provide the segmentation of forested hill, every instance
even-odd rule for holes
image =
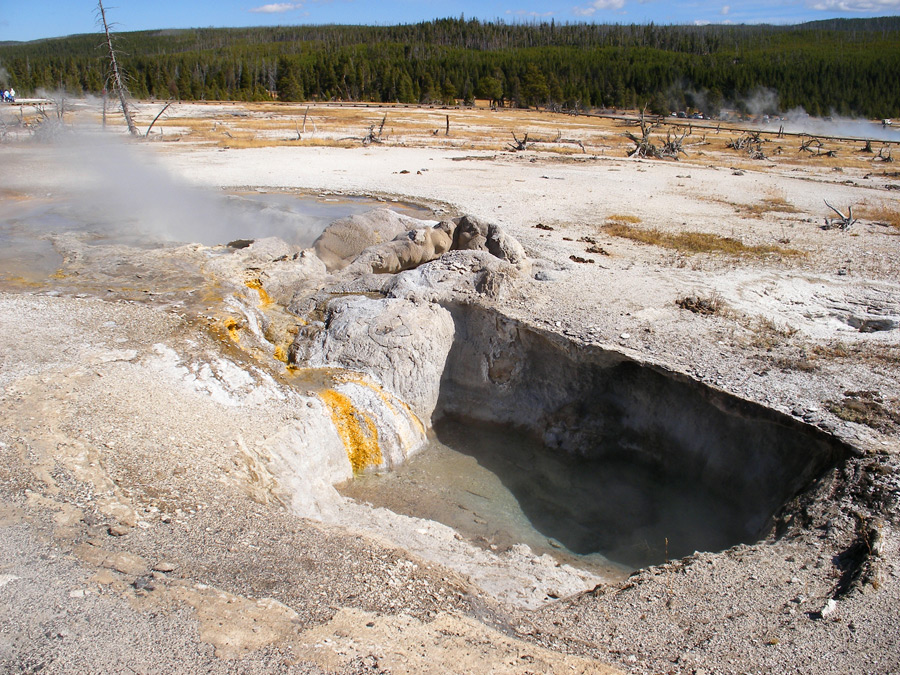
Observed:
[[[576,107],[636,107],[648,103],[656,113],[693,107],[712,114],[723,104],[742,106],[754,99],[776,111],[802,106],[812,115],[836,114],[875,117],[900,117],[900,16],[871,19],[821,21],[794,26],[680,26],[481,22],[454,18],[402,26],[307,26],[223,29],[164,30],[122,33],[116,37],[132,95],[139,98],[228,100],[357,100],[412,103],[463,102],[482,97],[512,105]],[[107,78],[107,64],[98,34],[88,34],[23,43],[0,44],[0,73],[23,95],[63,89],[71,94],[100,94]]]

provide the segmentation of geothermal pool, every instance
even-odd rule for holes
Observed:
[[[224,245],[235,240],[279,237],[292,244],[309,248],[326,226],[335,220],[386,206],[417,218],[431,218],[430,210],[410,204],[384,201],[363,197],[294,194],[285,192],[249,192],[225,194],[182,189],[176,195],[155,194],[153,207],[130,210],[114,203],[107,208],[102,201],[83,200],[76,196],[5,199],[0,198],[0,284],[38,284],[49,279],[63,265],[63,257],[53,242],[54,238],[72,235],[91,245],[121,245],[139,248],[156,248],[198,243],[208,246]]]

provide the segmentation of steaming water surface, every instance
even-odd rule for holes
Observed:
[[[302,247],[309,247],[333,220],[387,206],[384,202],[362,197],[337,197],[258,192],[227,195],[194,191],[190,207],[179,213],[177,201],[167,207],[142,209],[139,202],[135,209],[109,208],[103,200],[88,202],[79,198],[0,199],[0,284],[39,284],[48,280],[63,265],[63,258],[52,242],[61,235],[72,235],[91,245],[120,245],[142,248],[170,247],[187,243],[199,243],[209,246],[223,245],[238,239],[254,239],[275,236]],[[431,218],[430,210],[408,204],[392,202],[389,208],[420,218]]]

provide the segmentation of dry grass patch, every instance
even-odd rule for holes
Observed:
[[[610,235],[675,250],[684,253],[719,253],[737,256],[760,256],[775,255],[789,257],[804,255],[801,251],[774,245],[745,245],[739,240],[710,233],[692,232],[666,233],[654,228],[648,229],[634,227],[622,221],[610,219],[608,223],[600,227],[603,231]]]
[[[728,206],[734,209],[738,213],[758,217],[770,212],[775,213],[800,213],[800,210],[788,202],[782,193],[773,193],[758,202],[751,204],[734,202],[723,198],[708,196],[700,196],[699,199],[708,202]]]
[[[797,329],[786,324],[780,324],[773,318],[759,316],[746,321],[747,328],[752,332],[751,345],[757,348],[769,351],[788,344],[797,333]]]
[[[860,218],[894,228],[900,230],[900,204],[884,202],[876,204],[864,204],[859,207],[854,215]]]
[[[721,296],[717,292],[707,296],[690,295],[676,300],[676,305],[683,309],[702,315],[727,315],[730,313],[726,304]]]
[[[846,391],[841,401],[830,401],[826,402],[827,409],[842,420],[858,424],[862,424],[885,433],[893,433],[900,425],[900,403],[896,400],[887,400],[874,391]]]
[[[613,214],[607,217],[607,224],[620,224],[624,225],[631,224],[636,224],[641,222],[641,218],[633,215],[625,214]]]
[[[797,213],[800,211],[791,204],[781,195],[774,195],[765,198],[756,204],[744,205],[737,207],[744,212],[752,215],[759,216],[769,212],[784,213]]]

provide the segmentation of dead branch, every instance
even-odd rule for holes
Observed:
[[[826,206],[833,211],[838,214],[839,218],[833,218],[825,217],[825,225],[821,228],[827,230],[833,229],[848,230],[857,220],[852,217],[852,205],[848,206],[848,212],[847,216],[826,201],[825,202]]]
[[[639,138],[630,131],[625,131],[625,136],[636,145],[628,154],[629,157],[636,156],[640,158],[646,157],[655,158],[661,158],[660,151],[652,142],[650,134],[659,124],[658,120],[652,123],[647,120],[645,114],[646,108],[642,109],[638,123],[641,130],[641,137]]]
[[[386,121],[386,112],[378,128],[377,133],[375,130],[375,124],[370,125],[367,133],[362,140],[362,144],[366,146],[372,143],[378,143],[382,142],[382,137],[383,131]]]
[[[509,144],[509,147],[514,151],[523,151],[527,150],[527,145],[529,141],[528,137],[528,133],[525,134],[522,140],[518,139],[514,131],[512,135],[515,141],[515,144]]]
[[[165,105],[152,121],[147,130],[145,134],[145,138],[149,136],[151,131],[153,127],[157,121],[165,112],[171,104],[171,100],[165,104]]]
[[[581,148],[582,152],[585,153],[586,151],[585,147],[582,141],[577,139],[570,139],[562,138],[561,131],[557,130],[557,136],[551,139],[547,138],[528,138],[526,142],[532,144],[571,144],[576,145]],[[517,146],[512,149],[521,150],[526,149],[518,147],[519,142],[514,133],[513,135],[517,142]]]
[[[98,9],[104,30],[112,72],[114,87],[119,97],[123,113],[129,132],[134,136],[140,135],[132,118],[127,101],[128,93],[120,73],[117,60],[117,53],[113,45],[113,42],[102,1],[98,0]]]
[[[801,141],[801,145],[798,152],[809,152],[812,156],[817,157],[823,156],[826,157],[835,157],[838,151],[834,150],[825,150],[824,145],[820,139],[813,137],[809,137],[806,141]]]
[[[762,145],[765,141],[759,131],[747,131],[736,139],[732,139],[726,146],[740,152],[746,152],[750,159],[759,160],[765,160],[766,156],[762,149]]]
[[[888,146],[882,146],[874,160],[879,161],[883,161],[889,163],[894,162],[892,155],[891,148]],[[885,155],[885,150],[887,151]]]
[[[660,156],[670,157],[677,159],[679,154],[683,154],[687,157],[687,153],[684,149],[684,139],[691,131],[690,127],[679,136],[676,132],[673,137],[671,129],[667,130],[666,141],[660,151]]]

